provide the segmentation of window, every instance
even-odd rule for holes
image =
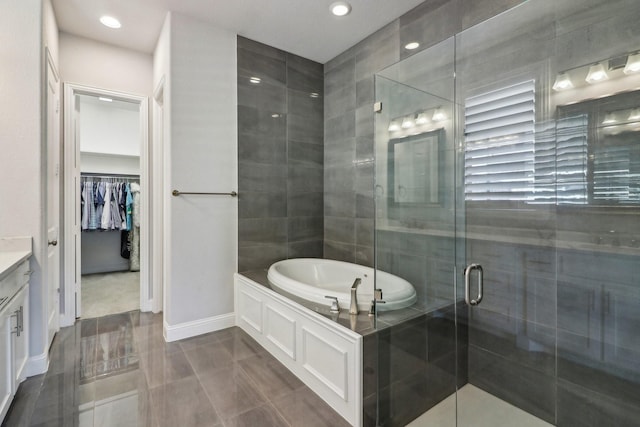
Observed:
[[[524,201],[535,200],[535,81],[531,80],[470,98],[465,101],[466,144],[465,159],[465,199],[469,201],[496,200],[515,200]]]

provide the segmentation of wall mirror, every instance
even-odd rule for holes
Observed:
[[[393,139],[389,141],[388,165],[389,171],[388,175],[389,201],[392,205],[428,205],[439,204],[441,199],[440,192],[441,182],[442,146],[444,139],[444,129],[436,130],[416,135]]]
[[[559,176],[566,182],[559,178],[558,193],[558,200],[562,200],[567,192],[571,192],[573,204],[624,206],[640,204],[640,91],[634,91],[559,107],[557,127],[558,149],[556,162]]]

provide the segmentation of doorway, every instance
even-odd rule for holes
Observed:
[[[147,98],[118,92],[65,84],[65,225],[65,270],[64,309],[61,321],[66,325],[73,324],[76,318],[90,318],[135,310],[150,311],[153,295],[149,285],[149,213]]]

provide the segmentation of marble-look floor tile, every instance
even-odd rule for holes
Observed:
[[[232,355],[217,342],[214,343],[193,348],[193,349],[185,351],[185,354],[195,372],[200,373],[233,365],[234,361]]]
[[[80,320],[74,326],[61,329],[51,347],[51,368],[46,374],[29,379],[21,385],[2,427],[32,426],[77,427],[145,427],[183,426],[228,427],[251,426],[289,426],[292,412],[289,396],[293,396],[295,425],[346,426],[338,415],[245,332],[235,327],[172,343],[166,343],[162,335],[163,322],[162,315],[133,312],[127,314]],[[308,414],[313,420],[306,424],[301,423]],[[277,408],[275,399],[286,411]]]
[[[185,355],[182,351],[174,352],[155,351],[141,354],[141,365],[146,375],[148,386],[152,388],[186,378],[194,375],[194,372],[190,364]]]
[[[199,380],[217,411],[225,419],[232,418],[244,412],[266,403],[266,398],[257,390],[255,385],[237,365],[233,365],[230,367],[207,372],[198,375]]]
[[[228,350],[236,361],[248,358],[258,354],[263,354],[267,352],[251,337],[239,328],[235,328],[232,337],[220,341],[221,345]]]
[[[192,377],[180,379],[170,384],[164,384],[151,390],[151,403],[155,417],[159,427],[173,427],[177,426],[186,427],[196,427],[215,426],[221,424],[217,413],[210,402],[196,377]]]
[[[351,425],[334,411],[319,397],[307,387],[302,388],[274,400],[273,404],[276,408],[284,417],[288,424],[293,427],[347,427]]]
[[[279,427],[287,425],[286,421],[282,418],[272,406],[266,404],[248,411],[240,414],[232,418],[228,419],[224,422],[225,427]]]
[[[257,355],[237,362],[258,387],[261,392],[270,399],[274,399],[286,394],[288,394],[304,385],[300,380],[283,365],[273,357],[269,355]]]
[[[200,346],[217,344],[219,341],[217,337],[219,332],[212,332],[181,340],[178,342],[180,346],[185,352],[191,350]]]

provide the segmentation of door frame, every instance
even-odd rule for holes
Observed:
[[[62,193],[61,165],[61,155],[62,151],[61,144],[60,118],[62,113],[61,108],[61,91],[60,76],[48,46],[46,52],[46,70],[45,83],[47,87],[45,91],[46,121],[46,148],[47,158],[46,187],[47,191],[45,228],[47,236],[47,251],[46,274],[47,282],[45,294],[46,339],[45,348],[49,349],[55,334],[60,328],[60,302],[62,278],[61,271],[61,249],[56,242],[61,241],[60,237],[62,220],[61,197]],[[50,224],[52,215],[57,217],[52,231]],[[53,99],[51,96],[50,87],[53,91]],[[54,138],[52,145],[50,139]],[[50,309],[54,307],[55,313]],[[53,159],[55,164],[50,164]],[[56,152],[51,152],[52,148]]]
[[[140,311],[151,311],[155,293],[149,285],[150,267],[157,262],[150,259],[150,228],[151,216],[149,205],[151,187],[149,177],[149,102],[148,97],[139,95],[98,88],[72,83],[64,83],[64,246],[64,287],[64,295],[62,299],[60,325],[65,326],[73,325],[80,314],[76,297],[80,294],[81,272],[81,257],[79,219],[80,205],[79,197],[80,167],[80,147],[77,143],[75,125],[76,95],[103,96],[139,104],[140,108],[140,133],[141,137],[140,170],[141,202],[140,253]],[[160,243],[154,240],[154,247]]]

